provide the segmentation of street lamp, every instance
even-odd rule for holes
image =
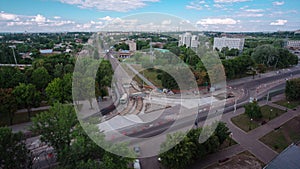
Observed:
[[[253,128],[251,127],[252,125],[253,118],[250,119],[249,131]]]
[[[271,118],[271,114],[273,110],[274,109],[270,109],[269,116],[269,121]]]
[[[231,132],[229,136],[230,136],[230,144],[229,144],[231,147],[233,137],[233,133]]]

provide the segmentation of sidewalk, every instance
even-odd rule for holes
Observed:
[[[265,135],[274,130],[274,128],[280,127],[282,125],[300,114],[299,110],[297,111],[290,110],[282,115],[272,120],[266,124],[255,129],[247,133],[236,126],[231,122],[231,118],[236,116],[244,112],[244,110],[243,109],[239,109],[237,113],[229,113],[224,115],[223,117],[223,121],[226,122],[228,127],[233,134],[233,138],[242,146],[246,149],[248,150],[260,160],[266,164],[267,163],[273,159],[278,153],[273,150],[258,140],[260,138]],[[272,103],[268,102],[267,104],[271,106],[285,110],[285,108],[281,106],[276,105]]]
[[[41,111],[50,109],[51,106],[45,106],[41,107],[33,108],[32,107],[31,112],[36,111]],[[20,109],[15,112],[17,113],[27,113],[28,110],[26,109]]]

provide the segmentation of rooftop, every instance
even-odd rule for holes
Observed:
[[[293,169],[300,168],[300,147],[295,144],[292,144],[288,147],[271,161],[271,162],[264,167],[264,169]]]

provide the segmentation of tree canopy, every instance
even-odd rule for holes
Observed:
[[[300,78],[296,78],[298,79],[292,79],[287,81],[286,83],[286,87],[285,92],[287,100],[291,100],[292,101],[296,100],[300,100]]]
[[[26,147],[25,141],[23,133],[19,132],[20,133],[13,133],[11,129],[6,127],[0,127],[0,168],[7,169],[30,169],[31,167],[31,155],[29,151]]]

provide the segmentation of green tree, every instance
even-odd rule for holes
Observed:
[[[57,64],[56,66],[55,64],[54,73],[54,77],[57,78],[62,78],[64,74],[64,66],[61,64]]]
[[[262,113],[260,109],[260,106],[259,106],[257,101],[253,101],[252,103],[249,103],[244,106],[245,110],[245,112],[248,116],[248,117],[252,119],[252,118],[255,119],[260,119],[262,117]]]
[[[300,78],[296,78],[298,79],[293,79],[289,80],[286,82],[286,86],[285,93],[287,100],[292,100],[290,101],[296,100],[300,100]]]
[[[31,129],[33,132],[41,135],[41,141],[42,141],[48,144],[54,148],[58,155],[58,159],[61,160],[66,157],[60,156],[62,151],[66,148],[69,148],[71,143],[73,130],[71,129],[78,123],[74,109],[71,105],[64,105],[60,103],[55,103],[49,110],[49,111],[38,114],[37,116],[32,119],[33,124]]]
[[[184,168],[190,164],[193,160],[193,154],[192,149],[195,149],[196,145],[195,144],[190,138],[185,136],[184,133],[175,133],[172,135],[167,135],[167,138],[165,142],[161,144],[161,150],[165,153],[161,153],[160,156],[163,165],[173,169],[180,169]],[[172,145],[177,145],[173,147],[174,148],[169,149]],[[167,150],[168,148],[169,150],[165,152],[163,151]]]
[[[253,59],[259,64],[263,64],[267,66],[268,67],[275,66],[275,65],[277,61],[278,56],[278,52],[274,46],[267,44],[266,45],[262,45],[257,47],[252,54]]]
[[[40,67],[36,69],[32,72],[31,80],[33,81],[31,81],[37,88],[39,90],[43,91],[49,82],[50,78],[50,76],[47,70],[43,67]]]
[[[9,119],[9,124],[11,125],[13,124],[13,120],[15,113],[15,112],[17,109],[17,103],[15,98],[12,93],[13,90],[11,88],[7,89],[1,89],[0,87],[0,115],[3,116],[7,116]],[[2,118],[1,122],[5,124],[2,120],[6,119],[2,117],[1,120]]]
[[[18,68],[12,67],[0,67],[0,88],[14,88],[16,86],[20,83],[24,83],[25,81],[25,76]]]
[[[65,75],[64,75],[63,79],[57,78],[53,79],[47,86],[45,91],[50,103],[59,102],[61,103],[70,102],[72,101],[72,74],[67,74]]]
[[[206,132],[212,129],[212,126],[207,127],[208,130],[204,130],[201,128],[191,129],[186,135],[186,136],[182,133],[178,132],[171,135],[167,135],[167,139],[161,146],[161,151],[165,151],[158,156],[162,159],[162,164],[167,167],[176,169],[177,168],[181,168],[179,169],[185,168],[189,165],[195,160],[201,158],[210,153],[216,152],[220,146],[225,140],[228,136],[230,132],[227,131],[230,130],[226,127],[225,123],[216,123],[212,125],[216,125],[216,130],[212,134],[205,142],[201,143],[199,141],[199,137],[202,132]],[[209,131],[207,134],[211,134]],[[171,148],[174,144],[175,146]]]
[[[15,96],[17,103],[20,106],[18,107],[23,107],[27,109],[28,114],[28,118],[32,117],[31,116],[31,108],[39,106],[40,102],[40,92],[36,90],[35,86],[31,84],[27,84],[21,83],[13,90],[13,95]]]
[[[227,139],[230,133],[230,132],[228,128],[225,123],[221,122],[220,121],[217,125],[215,132],[215,134],[218,138],[221,145],[226,139]]]
[[[101,164],[102,168],[109,169],[117,169],[115,168],[122,169],[129,169],[128,164],[133,161],[133,159],[125,157],[121,157],[117,155],[113,154],[109,152],[105,152],[104,157],[103,155],[102,161],[103,163]]]
[[[4,169],[27,169],[31,168],[31,155],[29,151],[26,147],[25,140],[23,135],[21,132],[17,133],[13,133],[11,129],[6,127],[0,127],[0,167]]]

